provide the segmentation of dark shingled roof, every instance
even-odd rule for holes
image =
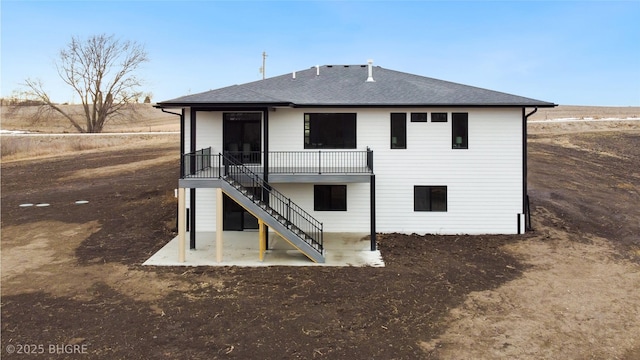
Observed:
[[[320,67],[318,76],[315,67],[307,70],[296,72],[295,80],[291,73],[245,84],[226,87],[197,94],[189,95],[158,103],[158,107],[185,106],[241,106],[245,105],[264,106],[347,106],[351,107],[384,106],[485,106],[512,107],[554,107],[552,103],[485,89],[435,79],[391,70],[376,66],[372,67],[374,82],[367,82],[368,72],[367,65],[326,65]]]

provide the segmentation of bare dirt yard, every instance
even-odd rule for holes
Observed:
[[[386,268],[271,267],[265,268],[213,267],[144,267],[139,265],[174,236],[176,203],[172,192],[177,185],[179,157],[178,135],[165,135],[137,142],[44,156],[3,159],[1,170],[1,357],[9,359],[36,353],[35,358],[102,359],[498,359],[640,359],[640,187],[640,121],[609,122],[590,127],[557,122],[533,123],[529,126],[529,191],[534,231],[520,236],[453,236],[380,234],[380,245]]]

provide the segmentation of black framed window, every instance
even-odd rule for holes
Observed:
[[[445,212],[447,211],[447,186],[414,186],[414,211],[422,211]]]
[[[356,149],[356,113],[304,113],[304,149]]]
[[[431,114],[431,121],[434,122],[447,122],[448,120],[448,113],[444,112],[445,113],[439,112],[435,112]]]
[[[452,113],[452,149],[468,149],[468,113]]]
[[[224,151],[226,155],[243,163],[261,163],[262,136],[262,127],[261,123],[262,117],[262,113],[245,112],[243,113],[237,112],[235,113],[223,113],[223,137]]]
[[[425,113],[411,113],[411,122],[427,122],[428,120],[428,113],[424,112]]]
[[[407,149],[407,130],[406,113],[391,113],[391,130],[390,134],[391,138],[391,149]]]
[[[314,211],[347,211],[347,185],[314,185]]]

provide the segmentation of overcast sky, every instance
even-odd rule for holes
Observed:
[[[640,1],[407,1],[125,1],[1,1],[1,96],[8,96],[28,78],[42,80],[56,102],[79,101],[57,76],[54,64],[60,51],[73,36],[85,37],[97,34],[114,34],[117,38],[136,41],[144,45],[151,59],[139,72],[146,81],[143,91],[153,93],[153,102],[261,79],[262,51],[267,52],[266,73],[269,77],[306,69],[316,65],[364,64],[371,58],[376,66],[514,94],[565,105],[595,105],[640,106]]]

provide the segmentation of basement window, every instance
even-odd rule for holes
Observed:
[[[414,211],[447,212],[447,186],[414,186]]]
[[[347,185],[314,185],[314,211],[347,211]]]
[[[452,149],[468,149],[468,113],[452,113]]]

